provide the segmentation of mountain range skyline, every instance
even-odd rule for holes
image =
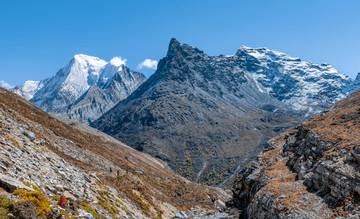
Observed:
[[[132,69],[140,71],[137,67],[146,59],[159,60],[166,51],[168,40],[172,37],[203,49],[209,55],[232,54],[243,45],[256,48],[261,47],[278,50],[295,57],[300,57],[304,60],[320,64],[327,61],[342,73],[354,79],[360,70],[359,55],[360,45],[356,42],[360,31],[355,27],[360,19],[358,12],[360,2],[352,0],[342,4],[336,1],[309,1],[293,2],[283,1],[269,2],[264,0],[254,1],[234,1],[222,2],[211,0],[206,2],[206,8],[203,7],[205,1],[193,2],[176,2],[159,1],[153,2],[139,1],[142,3],[110,1],[106,4],[93,2],[76,2],[64,1],[54,4],[44,1],[15,3],[7,1],[1,3],[0,24],[3,33],[0,37],[0,47],[3,52],[0,54],[1,76],[0,80],[13,86],[22,84],[31,74],[34,80],[40,80],[50,76],[75,54],[85,54],[102,58],[108,61],[115,56],[120,56],[128,60],[127,65]],[[149,77],[155,70],[144,68],[141,72]]]
[[[289,104],[296,110],[304,111],[309,111],[309,116],[319,112],[330,103],[345,97],[347,93],[356,90],[360,82],[360,73],[353,79],[342,73],[326,62],[319,64],[303,60],[298,57],[293,57],[277,50],[272,50],[264,47],[254,48],[246,46],[242,46],[233,55],[223,55],[207,56],[212,58],[219,59],[235,57],[246,57],[245,60],[241,60],[237,65],[241,66],[243,62],[252,67],[247,70],[250,72],[257,72],[255,76],[251,76],[256,81],[259,92],[268,93],[282,101],[289,101]],[[90,90],[89,88],[96,87],[101,90],[106,90],[114,79],[116,73],[121,72],[125,70],[133,72],[127,65],[127,59],[117,56],[113,57],[110,61],[106,61],[100,58],[83,54],[76,54],[68,63],[57,71],[56,75],[53,74],[36,82],[29,77],[22,85],[11,88],[11,90],[27,99],[47,112],[51,112],[57,114],[65,110],[60,107],[66,107],[82,99],[82,95]],[[117,90],[121,87],[127,87],[125,91],[128,94],[117,100],[106,109],[109,109],[120,100],[125,98],[133,92],[141,84],[152,76],[147,77],[141,73],[133,71],[137,74],[141,75],[141,79],[136,79],[132,83],[138,83],[130,89],[127,79],[133,80],[134,75],[126,79],[122,75],[118,82],[124,83]],[[320,100],[320,98],[315,105],[309,101],[307,97],[316,98],[315,94],[321,90],[318,85],[325,86],[321,83],[325,83],[334,90],[329,90],[327,94],[320,94],[325,96],[335,92],[334,97],[338,95],[337,99]],[[141,66],[145,66],[156,69],[158,62],[153,60],[148,59],[138,65],[137,69]],[[62,100],[57,99],[55,102],[46,103],[49,99],[57,96],[62,92],[66,93],[60,95]],[[205,52],[191,45],[184,43],[184,46],[198,51],[203,54]],[[169,50],[173,43],[181,45],[175,38],[171,38]],[[320,111],[316,110],[313,107],[323,101],[325,104],[319,107]],[[293,93],[288,97],[290,90],[300,90],[298,94]],[[296,88],[288,85],[293,83],[298,84]],[[337,92],[343,90],[341,95]],[[278,77],[283,78],[280,82]],[[297,103],[302,103],[302,106]]]
[[[148,78],[156,71],[158,62],[160,60],[153,60],[147,58],[137,64],[133,69],[134,69],[142,73]],[[24,81],[20,84],[8,83],[9,82],[4,80],[0,80],[0,87],[5,87],[3,88],[10,89],[19,86],[25,83],[29,79],[23,78],[18,81]],[[359,72],[355,72],[351,74],[349,74],[341,72],[342,74],[346,75],[350,78],[355,80],[357,76],[360,71],[359,69]],[[122,58],[119,54],[119,56],[115,56],[115,58],[119,57],[121,61],[125,66],[128,60],[126,58]],[[80,54],[74,54],[73,57],[81,55],[92,57],[97,57],[92,55],[79,53]],[[318,63],[316,64],[332,64],[325,61],[324,62]],[[47,77],[51,77],[54,73],[49,73],[48,72]],[[257,49],[266,48],[267,50],[267,47],[257,47]],[[242,45],[240,48],[247,47],[249,46]],[[228,56],[234,55],[235,53],[233,54],[225,54]],[[311,60],[304,60],[307,61],[311,62]],[[112,58],[108,61],[110,62],[113,58]],[[38,79],[42,81],[43,78]],[[216,54],[219,55],[224,55],[222,54]]]
[[[145,59],[141,62],[140,62],[132,68],[142,73],[148,78],[156,72],[158,61],[160,60]],[[11,89],[17,87],[15,86],[20,86],[28,81],[29,81],[33,81],[34,77],[30,80],[28,79],[30,78],[26,78],[20,80],[24,82],[23,83],[17,84],[11,84],[4,80],[0,80],[0,87],[3,87],[7,89]],[[131,67],[127,65],[127,59],[119,55],[120,56],[116,56],[109,59],[109,63],[115,60],[116,58],[123,65],[129,67]],[[341,72],[340,73],[345,75],[352,79],[356,79],[357,78],[360,71],[350,74],[349,74]],[[88,57],[99,58],[99,57],[87,54],[80,53],[72,55],[74,56],[71,57],[74,58],[77,56],[86,56]],[[239,49],[243,48],[262,49],[268,49],[270,48],[264,47],[258,47],[254,48],[246,46],[247,45],[242,45]],[[315,62],[315,64],[327,65],[331,65],[332,64],[325,61],[322,62],[318,63]],[[230,56],[235,55],[236,51],[232,54],[216,54],[215,56],[219,55]],[[53,76],[53,73],[50,73],[44,78],[46,78]],[[301,61],[312,62],[311,60],[304,60],[302,58]],[[276,49],[275,49],[269,49],[275,51],[280,51]],[[297,56],[291,56],[299,59]],[[39,81],[43,79],[45,79],[43,78],[39,78]],[[104,62],[107,62],[105,59]],[[62,68],[60,66],[60,68],[58,70]]]

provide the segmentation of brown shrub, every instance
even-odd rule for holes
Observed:
[[[23,202],[21,201],[19,202],[17,202],[11,205],[11,209],[15,216],[19,219],[36,219],[36,211],[35,206],[32,202],[28,201]]]

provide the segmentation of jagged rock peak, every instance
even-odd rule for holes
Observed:
[[[199,53],[204,54],[204,52],[193,46],[186,44],[181,45],[179,41],[178,41],[174,38],[173,37],[170,41],[167,56],[168,58],[176,56],[176,54],[181,54],[185,56],[187,56],[191,55],[195,53]]]
[[[170,41],[168,48],[167,57],[172,57],[176,55],[176,53],[180,51],[181,49],[181,44],[174,38],[173,37]]]
[[[231,175],[230,171],[237,168],[235,162],[231,163],[225,162],[226,153],[231,153],[234,160],[241,162],[243,150],[251,153],[258,148],[259,138],[267,140],[269,135],[274,135],[275,130],[292,125],[297,116],[292,110],[283,103],[264,92],[259,92],[254,80],[246,75],[246,70],[240,61],[233,57],[208,56],[196,48],[189,45],[179,43],[175,38],[170,41],[168,55],[159,62],[159,66],[156,72],[129,97],[115,106],[90,125],[104,131],[140,150],[142,150],[169,162],[172,168],[179,171],[183,168],[182,164],[186,157],[187,150],[191,150],[191,156],[196,156],[196,160],[192,165],[190,174],[180,172],[189,179],[198,180],[202,182],[211,178],[212,186],[221,183],[224,178]],[[233,131],[235,136],[242,136],[249,132],[245,125],[252,123],[252,127],[262,126],[263,121],[249,118],[257,113],[260,117],[265,114],[274,115],[270,110],[264,112],[260,105],[267,109],[269,105],[281,119],[267,124],[260,133],[267,132],[254,140],[249,137],[239,150],[236,138],[231,138]],[[208,150],[207,145],[214,151],[216,158],[205,155],[194,155],[199,151]],[[220,177],[210,174],[212,168],[218,170],[225,168],[229,170],[218,174],[225,174]],[[235,149],[228,150],[228,146]],[[175,161],[177,156],[180,162]],[[218,136],[219,129],[222,134]],[[251,112],[251,116],[246,113]]]
[[[356,77],[355,81],[358,81],[360,84],[360,72],[359,72]]]
[[[359,72],[356,77],[354,81],[353,86],[354,87],[353,90],[355,90],[360,89],[360,72]]]

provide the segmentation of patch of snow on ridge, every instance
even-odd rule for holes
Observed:
[[[77,54],[73,56],[75,60],[83,65],[88,65],[93,67],[95,69],[93,70],[101,68],[108,63],[104,60],[100,59],[100,58],[87,55],[81,54]]]
[[[41,88],[43,84],[40,83],[40,81],[36,81],[26,80],[24,84],[19,87],[20,86],[15,87],[13,90],[13,92],[19,95],[24,97],[25,99],[30,100],[39,89],[41,89]]]
[[[15,86],[13,86],[5,81],[4,80],[0,80],[0,87],[2,87],[6,89],[10,89],[14,87]]]
[[[111,78],[118,72],[124,69],[122,68],[124,67],[127,60],[120,57],[114,57],[110,62],[106,64],[104,68],[102,69],[97,83],[100,88],[104,88],[104,87]]]

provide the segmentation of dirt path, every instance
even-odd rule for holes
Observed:
[[[198,172],[196,179],[197,183],[201,175],[207,166],[209,164],[205,161],[203,164],[203,165],[202,169]]]

